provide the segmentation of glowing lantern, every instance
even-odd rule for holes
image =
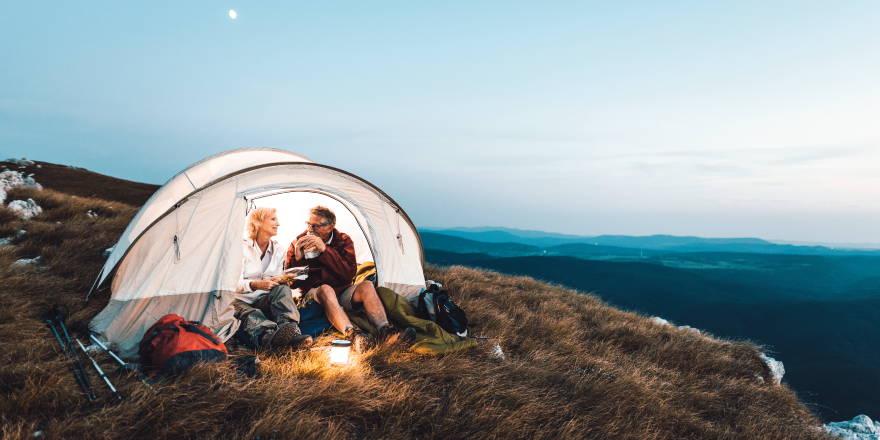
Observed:
[[[330,357],[330,366],[342,366],[348,363],[350,352],[351,342],[346,340],[335,340],[331,342]]]

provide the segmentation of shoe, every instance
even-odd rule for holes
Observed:
[[[355,327],[351,327],[346,330],[345,339],[351,342],[352,348],[355,352],[361,354],[373,347],[373,339],[370,335]]]
[[[271,332],[264,332],[261,338],[261,347],[265,350],[277,350],[291,345],[294,341],[296,339],[301,336],[297,325],[293,324],[286,324],[281,326],[277,329]],[[302,338],[297,341],[302,342]],[[307,338],[312,339],[308,335]]]
[[[288,345],[292,348],[296,350],[304,349],[308,348],[312,346],[314,341],[312,336],[308,335],[298,335],[292,339]]]
[[[407,327],[403,330],[397,329],[393,324],[388,323],[379,330],[379,338],[380,343],[398,344],[403,349],[409,349],[416,341],[416,330],[412,327]]]

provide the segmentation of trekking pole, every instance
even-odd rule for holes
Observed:
[[[84,394],[91,403],[93,397],[89,394],[89,390],[85,383],[81,377],[80,373],[75,367],[71,365],[74,374],[78,384],[83,388]],[[54,327],[52,319],[45,319],[60,345],[67,359],[71,357],[70,356],[57,331]]]
[[[64,333],[70,349],[73,354],[77,364],[82,373],[85,382],[88,387],[88,391],[92,398],[96,398],[95,392],[89,380],[85,369],[72,344],[71,340],[64,324],[60,316],[56,316],[57,321],[61,327]]]
[[[115,396],[120,400],[122,400],[122,398],[104,373],[99,366],[87,351],[81,342],[77,338],[76,340],[78,344],[82,350],[88,357],[99,374],[104,380]]]
[[[92,341],[108,353],[118,362],[123,366],[127,364],[111,351],[99,340],[89,331],[89,336]]]
[[[86,329],[87,332],[92,341],[94,341],[97,345],[103,349],[113,357],[123,368],[127,368],[127,364],[107,347],[98,339],[95,336],[90,330]],[[135,370],[135,372],[138,376],[141,381],[152,390],[154,388],[144,379],[143,374]]]
[[[63,343],[58,333],[53,324],[53,321],[49,319],[44,320],[46,321],[55,336],[59,343],[65,355],[69,360],[70,356],[65,345]]]

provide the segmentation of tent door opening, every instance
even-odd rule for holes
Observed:
[[[315,190],[290,189],[286,190],[276,190],[263,194],[247,196],[247,206],[276,208],[280,225],[276,239],[280,247],[286,251],[292,242],[296,240],[296,236],[305,231],[310,209],[316,206],[325,206],[336,214],[336,229],[348,235],[354,243],[357,263],[359,265],[368,261],[373,261],[379,266],[375,256],[374,248],[368,234],[369,225],[362,225],[346,203],[333,195]],[[380,274],[378,278],[380,282],[382,278]]]

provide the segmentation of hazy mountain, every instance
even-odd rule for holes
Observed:
[[[517,243],[536,247],[549,252],[552,247],[574,244],[588,244],[616,248],[629,248],[642,251],[647,250],[671,252],[726,252],[803,255],[873,255],[880,256],[880,250],[847,248],[833,248],[822,246],[798,246],[790,244],[777,244],[757,238],[706,238],[687,236],[656,235],[639,237],[616,235],[604,235],[592,237],[567,235],[534,231],[524,231],[506,228],[484,228],[424,229],[419,232],[426,234],[430,233],[458,237],[483,243]],[[619,255],[633,254],[631,251],[624,252],[619,250],[609,252]]]
[[[497,227],[455,227],[451,228],[420,228],[420,230],[433,231],[441,232],[442,231],[450,231],[468,233],[501,232],[517,237],[524,238],[555,238],[567,240],[574,240],[589,239],[589,236],[582,236],[549,232],[533,230],[525,230],[513,228]]]
[[[836,249],[857,249],[876,250],[880,249],[880,243],[842,243],[820,242],[792,241],[782,240],[766,240],[775,244],[789,244],[797,246],[819,246]]]
[[[512,242],[506,242],[500,243],[476,241],[451,235],[420,231],[420,237],[424,248],[447,250],[463,253],[470,253],[477,252],[489,254],[493,256],[507,256],[536,255],[543,252],[540,248],[533,246]]]

